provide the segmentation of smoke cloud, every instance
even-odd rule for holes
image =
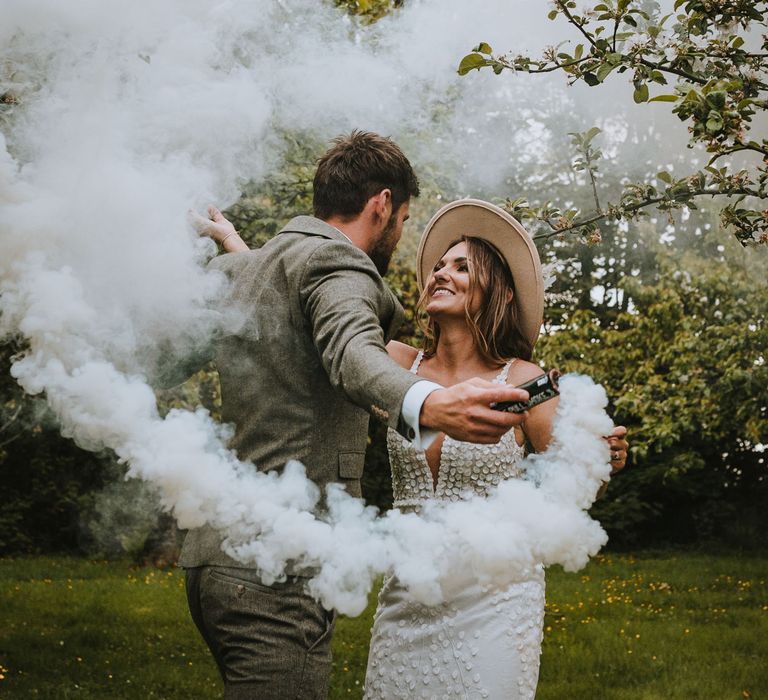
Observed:
[[[361,29],[339,12],[312,0],[259,1],[141,0],[127,4],[81,0],[65,4],[52,0],[5,0],[0,23],[0,275],[0,337],[23,336],[30,350],[13,364],[12,374],[30,394],[45,394],[65,433],[87,449],[111,448],[129,467],[129,475],[152,482],[183,529],[208,522],[228,533],[227,549],[243,561],[255,562],[267,578],[279,578],[288,559],[299,559],[320,569],[312,590],[328,605],[350,613],[360,612],[373,577],[390,566],[422,601],[437,601],[459,570],[489,581],[513,580],[539,561],[577,568],[604,543],[604,533],[585,513],[607,471],[607,449],[599,436],[610,431],[603,392],[584,379],[565,380],[555,443],[548,453],[530,460],[532,480],[505,484],[490,499],[429,508],[420,516],[395,512],[382,517],[337,489],[331,492],[329,517],[321,521],[311,513],[320,496],[299,465],[290,465],[281,475],[256,473],[225,447],[230,429],[216,424],[205,411],[173,411],[161,419],[149,381],[160,363],[185,356],[226,321],[211,311],[209,301],[222,295],[222,278],[205,272],[201,263],[213,250],[187,227],[186,212],[212,201],[224,206],[236,200],[242,181],[263,177],[280,162],[280,129],[309,129],[326,137],[356,126],[376,130],[408,142],[415,163],[448,168],[460,163],[466,184],[487,182],[509,168],[533,127],[528,116],[539,101],[553,99],[554,82],[535,92],[525,80],[501,86],[490,73],[462,83],[454,72],[459,58],[481,39],[507,48],[540,38],[542,18],[522,2],[420,2],[371,29]],[[436,121],[434,111],[450,102],[451,118]],[[490,147],[496,143],[514,144],[508,150]]]

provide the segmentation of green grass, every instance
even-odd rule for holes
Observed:
[[[679,553],[630,557],[602,556],[577,575],[554,571],[548,574],[548,598],[539,700],[570,698],[653,700],[676,698],[709,700],[768,697],[768,561],[763,557],[721,556]]]
[[[768,561],[765,557],[684,553],[667,553],[600,557],[576,575],[554,570],[547,573],[547,609],[539,700],[584,699],[622,700],[768,698]],[[0,560],[0,699],[37,698],[221,698],[218,674],[188,616],[181,570],[136,569],[124,563],[93,562],[74,558],[37,557]],[[340,619],[334,641],[334,670],[331,698],[360,698],[373,608],[357,619]]]

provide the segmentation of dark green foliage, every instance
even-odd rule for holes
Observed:
[[[565,327],[541,340],[537,354],[547,365],[589,374],[604,385],[613,401],[614,420],[629,427],[634,456],[628,469],[611,485],[607,497],[594,507],[595,514],[607,527],[615,543],[629,544],[714,539],[743,543],[757,538],[768,522],[761,505],[768,495],[768,471],[762,445],[768,442],[768,411],[765,389],[768,384],[765,350],[768,346],[768,304],[763,261],[727,244],[716,258],[703,257],[692,252],[680,253],[659,245],[659,281],[645,285],[629,276],[620,285],[632,297],[633,309],[607,317],[580,309],[565,316]]]
[[[368,445],[366,452],[365,466],[361,484],[363,497],[367,503],[374,505],[383,511],[392,507],[393,498],[391,482],[391,473],[386,445],[387,427],[380,422],[372,420],[370,423]]]
[[[26,397],[9,373],[12,359],[22,348],[13,341],[8,341],[0,347],[0,553],[76,550],[80,542],[79,522],[82,510],[89,504],[91,491],[101,488],[111,461],[109,457],[85,452],[62,436],[42,397]]]
[[[62,434],[43,397],[27,397],[10,375],[10,363],[19,349],[12,341],[0,346],[0,386],[3,402],[0,414],[0,480],[2,486],[0,505],[0,554],[75,551],[114,555],[128,552],[138,560],[162,557],[166,562],[173,559],[175,524],[159,516],[157,502],[150,488],[137,481],[123,482],[126,467],[117,464],[114,454],[108,451],[94,453],[83,450]],[[204,390],[207,382],[201,381],[200,385]]]
[[[70,441],[60,436],[56,427],[36,432],[29,432],[13,443],[13,447],[0,462],[0,481],[2,485],[2,498],[0,502],[0,553],[21,552],[74,551],[79,547],[81,538],[80,527],[81,512],[90,504],[93,491],[102,488],[110,460],[79,449]]]

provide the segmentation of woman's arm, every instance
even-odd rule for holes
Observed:
[[[522,429],[527,439],[533,447],[534,451],[538,453],[545,451],[548,447],[552,438],[552,428],[557,408],[559,404],[559,397],[555,397],[538,405],[528,411],[528,416],[522,425]]]
[[[560,397],[556,397],[529,410],[528,416],[522,426],[526,438],[531,444],[537,453],[542,452],[547,449],[552,438],[552,428]],[[612,475],[618,472],[625,466],[629,447],[626,437],[627,431],[624,426],[615,426],[610,435],[605,437],[609,444],[611,452]],[[532,363],[519,360],[515,364],[516,371],[510,374],[508,382],[518,385],[543,374],[541,368]]]
[[[222,215],[221,211],[211,205],[208,209],[208,219],[194,212],[190,212],[190,219],[200,235],[206,235],[218,243],[227,253],[242,252],[250,250],[247,245],[238,234],[233,224]]]
[[[539,453],[546,450],[552,438],[552,427],[559,400],[558,396],[534,407],[527,412],[527,416],[521,427],[525,440],[531,444],[535,452]],[[542,374],[543,370],[533,363],[518,359],[513,365],[508,377],[508,383],[518,386]]]
[[[525,436],[537,453],[545,451],[551,442],[552,436],[552,428],[559,400],[558,396],[529,410],[528,416],[522,426]],[[610,450],[611,477],[625,467],[629,446],[626,437],[627,431],[624,426],[615,426],[610,435],[605,437],[609,444]],[[522,365],[515,374],[514,381],[519,384],[541,374],[541,369],[531,363],[517,361]],[[609,484],[605,481],[596,495],[596,499],[602,498]]]
[[[419,353],[417,349],[404,343],[397,341],[390,341],[386,346],[386,350],[390,357],[402,367],[406,369],[410,369],[416,356]]]

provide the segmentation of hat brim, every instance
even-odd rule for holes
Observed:
[[[474,199],[463,199],[446,204],[432,218],[423,232],[417,254],[417,279],[420,292],[424,287],[434,267],[449,247],[460,239],[463,235],[480,238],[492,244],[503,256],[510,270],[515,286],[514,302],[517,308],[521,333],[534,345],[538,337],[543,319],[544,299],[544,286],[539,255],[531,237],[525,229],[514,217],[491,203]]]

